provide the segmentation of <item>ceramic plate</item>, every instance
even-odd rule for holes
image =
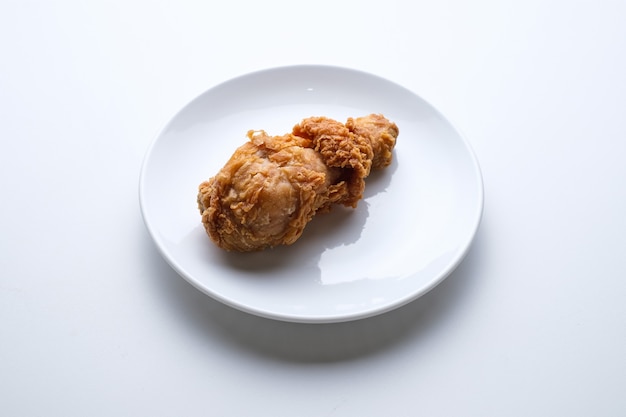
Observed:
[[[477,231],[483,209],[483,189],[478,163],[467,142],[443,115],[416,94],[399,85],[374,75],[350,69],[322,66],[291,66],[260,71],[232,79],[206,91],[178,112],[153,142],[144,160],[140,181],[140,203],[145,224],[161,254],[178,273],[201,291],[228,305],[253,314],[286,321],[318,323],[354,320],[389,311],[420,297],[442,281],[463,259]],[[236,148],[246,142],[246,131],[262,129],[275,136],[286,133],[304,117],[323,115],[342,121],[371,113],[381,113],[398,125],[400,131],[391,166],[368,176],[364,198],[355,210],[337,206],[331,213],[316,216],[296,244],[253,253],[229,253],[215,246],[205,233],[196,204],[197,186],[221,168]]]

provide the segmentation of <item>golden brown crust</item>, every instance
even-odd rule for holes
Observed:
[[[227,250],[252,251],[283,244],[292,244],[300,237],[306,225],[316,213],[328,211],[334,203],[354,207],[362,197],[365,184],[364,180],[372,167],[380,167],[388,165],[398,131],[394,124],[387,121],[385,125],[379,116],[373,115],[364,118],[350,119],[346,125],[326,117],[313,117],[305,119],[293,129],[292,133],[281,136],[269,136],[263,131],[248,131],[249,141],[237,149],[223,168],[212,178],[200,184],[197,200],[203,223],[210,238],[219,246]],[[375,151],[385,153],[380,157]]]
[[[389,121],[382,115],[378,114],[373,114],[368,116],[356,118],[357,119],[349,118],[346,123],[347,128],[356,135],[369,139],[373,152],[372,169],[380,169],[390,165],[392,158],[392,150],[394,147],[399,130],[396,124]]]

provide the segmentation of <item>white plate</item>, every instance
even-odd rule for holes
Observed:
[[[468,144],[454,127],[431,105],[407,89],[379,77],[350,69],[322,66],[293,66],[260,71],[233,79],[208,90],[186,106],[170,121],[151,146],[143,164],[140,181],[140,200],[144,221],[161,254],[179,274],[200,290],[228,305],[256,315],[287,321],[319,323],[345,321],[367,317],[394,309],[419,297],[441,282],[462,260],[478,228],[483,208],[483,188],[478,164]],[[273,135],[285,134],[304,117],[323,115],[343,121],[350,116],[363,116],[371,113],[382,113],[397,124],[400,131],[391,166],[367,178],[365,197],[354,210],[337,207],[330,213],[317,216],[295,244],[255,253],[229,253],[216,247],[205,234],[196,204],[197,186],[221,168],[235,149],[246,141],[248,129],[262,129]]]

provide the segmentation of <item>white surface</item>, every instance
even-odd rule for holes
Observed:
[[[224,82],[194,99],[176,114],[150,147],[143,164],[140,179],[140,204],[146,225],[159,250],[171,266],[197,288],[228,305],[263,317],[306,323],[328,323],[360,319],[392,310],[425,294],[449,275],[466,254],[479,226],[483,207],[483,184],[478,164],[467,142],[439,112],[415,94],[387,80],[362,72],[339,67],[301,65],[280,67],[256,72]],[[227,253],[212,243],[202,226],[196,200],[198,185],[217,173],[236,149],[247,141],[246,131],[264,129],[271,135],[283,135],[304,117],[324,115],[341,121],[380,112],[399,125],[400,131],[391,166],[369,175],[364,197],[356,209],[335,208],[330,214],[317,216],[296,244],[255,253]]]
[[[235,2],[53,2],[8,0],[0,8],[0,109],[2,116],[0,258],[0,407],[4,416],[91,416],[120,415],[427,416],[623,416],[626,412],[626,302],[626,163],[626,31],[624,2],[509,2]],[[258,69],[298,63],[329,64],[362,69],[404,85],[434,104],[464,132],[480,160],[485,186],[485,212],[476,240],[462,265],[439,286],[414,303],[384,315],[351,323],[311,325],[277,322],[242,313],[212,300],[180,278],[160,257],[140,219],[137,186],[142,157],[160,128],[189,100],[223,80]]]

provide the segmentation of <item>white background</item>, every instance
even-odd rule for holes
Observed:
[[[626,412],[626,104],[626,1],[376,1],[256,2],[45,1],[4,0],[0,6],[0,414],[10,416],[382,416],[624,416]],[[466,260],[442,284],[421,299],[391,313],[361,321],[330,325],[307,325],[276,322],[235,311],[203,295],[172,271],[159,255],[142,222],[137,197],[139,170],[148,146],[165,123],[192,98],[220,82],[251,71],[288,64],[331,64],[364,70],[402,84],[433,103],[462,130],[474,148],[484,174],[485,208],[482,225]]]

